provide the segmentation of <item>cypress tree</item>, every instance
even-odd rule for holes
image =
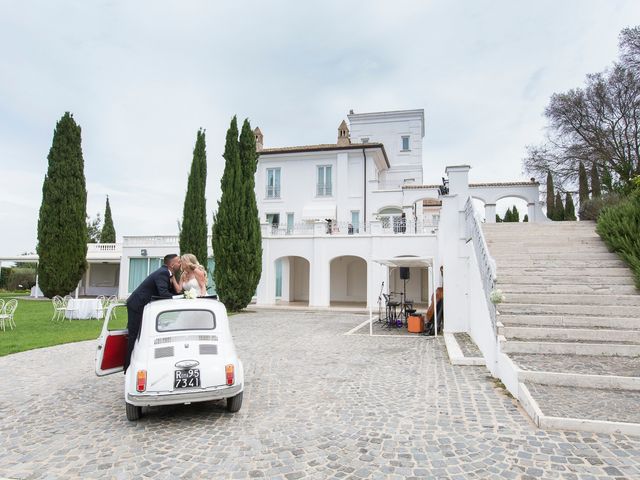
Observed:
[[[565,213],[563,203],[562,201],[560,192],[557,192],[555,197],[554,214],[555,217],[554,220],[559,221],[564,221],[565,219]]]
[[[499,215],[497,214],[495,216],[496,218],[495,219],[496,223],[502,223],[503,221]]]
[[[247,188],[240,156],[240,149],[236,116],[234,116],[227,131],[224,155],[225,161],[225,167],[221,182],[222,194],[214,220],[212,231],[212,245],[216,266],[214,272],[217,293],[222,301],[230,311],[239,311],[248,305],[255,291],[252,275],[247,275],[246,268],[246,262],[252,259],[246,254],[249,250],[248,245],[247,220],[251,214],[247,194]],[[256,193],[250,192],[255,197]]]
[[[86,211],[86,188],[81,141],[81,128],[67,111],[57,123],[48,157],[48,169],[42,187],[43,194],[42,203],[39,211],[37,252],[39,256],[39,285],[44,294],[49,297],[68,294],[76,288],[86,270],[87,238]]]
[[[611,193],[613,190],[613,181],[611,173],[609,169],[607,168],[603,168],[602,173],[602,190],[606,193]]]
[[[589,198],[589,189],[587,173],[583,163],[581,161],[579,164],[579,201],[581,208]]]
[[[206,143],[204,130],[200,129],[197,133],[196,143],[193,152],[193,156],[183,208],[183,214],[179,238],[180,250],[181,254],[190,253],[194,254],[200,263],[206,266],[208,257],[207,246],[207,220],[205,191],[206,187],[207,166],[206,157]]]
[[[107,195],[106,204],[104,218],[104,223],[101,231],[100,238],[100,243],[116,243],[116,232],[114,227],[110,205],[108,196]]]
[[[243,219],[244,257],[244,268],[246,284],[245,289],[246,297],[242,300],[248,305],[257,288],[262,272],[262,243],[261,230],[255,191],[255,176],[259,155],[256,148],[256,138],[248,119],[244,119],[239,141],[239,152],[242,175],[244,185],[243,212]]]
[[[571,193],[567,193],[566,196],[564,212],[564,219],[568,221],[576,221],[575,207]]]
[[[591,170],[591,182],[592,198],[601,197],[601,187],[600,180],[598,172],[597,165],[594,163]]]
[[[554,211],[555,203],[555,195],[554,191],[553,178],[550,171],[548,170],[546,187],[547,189],[546,193],[547,217],[552,220],[555,220],[555,215]]]
[[[504,216],[504,222],[512,222],[512,212],[510,208],[508,208]]]
[[[526,213],[523,219],[523,222],[527,222],[529,221],[528,217],[528,213],[527,215]]]
[[[517,209],[518,208],[514,205],[512,209],[511,220],[513,222],[518,222],[520,221],[519,212]]]

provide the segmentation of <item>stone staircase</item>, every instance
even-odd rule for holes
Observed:
[[[632,272],[614,253],[610,253],[595,231],[594,222],[555,222],[543,224],[520,223],[484,224],[483,230],[490,253],[497,265],[497,287],[505,293],[506,301],[498,306],[498,328],[502,352],[506,353],[516,366],[522,402],[529,413],[541,427],[575,429],[602,432],[620,432],[640,435],[640,292],[635,288]]]

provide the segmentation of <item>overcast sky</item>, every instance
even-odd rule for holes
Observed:
[[[225,132],[234,113],[262,129],[266,147],[336,142],[337,126],[350,109],[360,112],[424,108],[426,119],[424,146],[425,183],[438,183],[447,164],[472,164],[471,181],[500,181],[526,179],[521,164],[526,145],[541,142],[545,123],[542,113],[551,94],[582,85],[585,75],[605,68],[616,58],[618,33],[622,28],[640,23],[640,0],[467,1],[240,1],[187,0],[169,1],[0,0],[0,256],[35,250],[37,219],[53,128],[65,111],[70,111],[81,126],[90,216],[104,211],[105,195],[109,195],[119,242],[123,235],[176,234],[197,130],[206,127],[208,163],[207,206],[212,213],[218,200]]]

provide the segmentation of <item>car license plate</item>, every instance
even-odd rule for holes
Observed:
[[[189,369],[187,370],[176,370],[174,380],[174,389],[184,388],[199,387],[200,385],[200,373],[199,369]]]

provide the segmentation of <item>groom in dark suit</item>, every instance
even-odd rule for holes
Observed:
[[[170,298],[176,293],[172,286],[171,277],[179,271],[181,265],[180,258],[175,254],[169,254],[164,257],[164,265],[149,275],[131,294],[126,302],[128,314],[128,348],[124,366],[125,373],[130,363],[131,356],[140,331],[144,307],[152,300],[152,297],[161,297]]]

